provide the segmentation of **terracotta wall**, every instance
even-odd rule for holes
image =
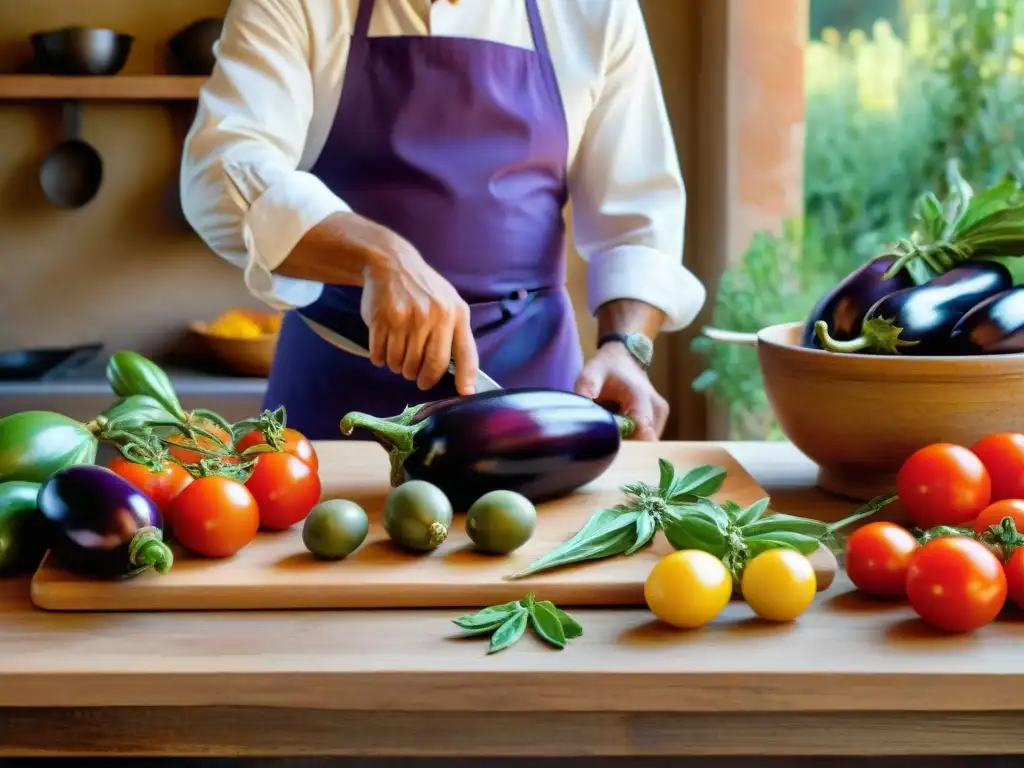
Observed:
[[[243,289],[238,272],[210,254],[182,220],[176,202],[175,180],[181,140],[192,116],[190,103],[86,103],[84,134],[105,160],[105,181],[98,197],[83,210],[54,210],[43,198],[37,183],[38,163],[61,134],[59,103],[0,103],[0,258],[6,279],[0,284],[0,348],[103,340],[111,347],[130,347],[153,355],[176,344],[188,320],[211,317],[227,306],[256,304]],[[713,288],[725,260],[740,251],[753,227],[774,222],[799,199],[802,110],[801,61],[796,47],[806,24],[806,0],[642,0],[689,190],[687,263]],[[72,24],[112,26],[138,37],[126,73],[161,72],[165,40],[194,19],[223,13],[229,0],[176,0],[172,2],[101,0],[0,0],[0,72],[11,72],[30,56],[26,38],[32,31]],[[687,352],[691,332],[660,340],[654,380],[674,403],[674,419],[670,434],[697,438],[705,433],[705,403],[688,390],[701,365]],[[593,322],[585,315],[584,265],[574,258],[571,279],[585,348],[593,348]]]

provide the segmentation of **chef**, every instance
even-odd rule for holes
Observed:
[[[704,288],[682,264],[685,193],[655,64],[638,0],[232,0],[218,45],[216,69],[201,91],[195,121],[186,141],[181,175],[182,203],[189,222],[213,251],[241,268],[250,293],[286,312],[269,380],[266,407],[286,406],[289,424],[314,439],[336,438],[341,417],[352,409],[390,417],[409,405],[474,391],[478,369],[506,388],[536,386],[576,391],[637,419],[640,439],[659,439],[669,411],[647,376],[651,338],[690,325],[706,300]],[[584,363],[566,281],[565,209],[570,204],[575,247],[587,263],[587,303],[598,324],[598,350]],[[358,357],[324,342],[298,314],[334,330],[361,317],[369,331],[370,358]]]

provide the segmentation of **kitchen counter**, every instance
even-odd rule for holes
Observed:
[[[586,633],[563,651],[551,650],[529,636],[501,654],[486,656],[482,642],[453,640],[452,610],[139,614],[49,614],[32,608],[26,580],[0,582],[0,755],[175,755],[179,756],[450,755],[901,755],[1024,754],[1024,623],[1014,614],[967,637],[944,637],[924,626],[903,603],[874,603],[857,595],[843,575],[796,623],[775,626],[752,618],[749,608],[735,600],[711,626],[690,632],[667,629],[642,609],[573,609]],[[857,505],[813,490],[814,466],[788,444],[732,443],[726,446],[772,496],[777,510],[838,520]],[[331,444],[320,444],[321,466],[331,466]]]
[[[115,398],[105,377],[106,356],[54,380],[38,381],[0,381],[0,417],[12,413],[29,410],[52,410],[85,421],[111,405]],[[266,378],[237,376],[196,367],[161,365],[168,374],[185,409],[206,408],[216,411],[233,422],[259,414],[267,384]]]

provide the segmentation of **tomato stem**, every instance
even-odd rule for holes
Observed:
[[[226,431],[230,434],[232,426],[226,419],[216,412],[206,409],[195,409],[189,413],[185,423],[191,427],[197,421],[206,421],[215,425]]]
[[[838,521],[829,524],[825,538],[839,530],[876,514],[883,508],[897,499],[898,495],[893,493],[879,495],[873,498],[868,501],[859,508],[851,515]]]

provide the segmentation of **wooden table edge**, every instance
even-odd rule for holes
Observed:
[[[425,712],[534,713],[784,713],[797,711],[841,713],[914,712],[994,712],[1024,710],[1024,675],[940,673],[758,673],[684,672],[614,673],[538,671],[450,672],[362,672],[358,671],[262,672],[247,670],[238,672],[44,673],[33,671],[0,673],[0,708],[245,707],[356,712],[381,711]]]

